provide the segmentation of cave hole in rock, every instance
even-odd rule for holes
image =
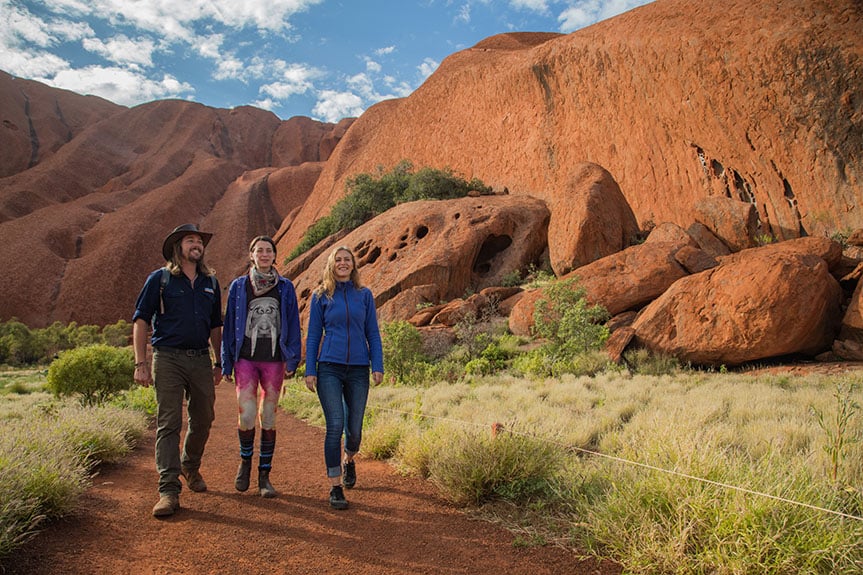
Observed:
[[[472,270],[475,274],[486,275],[492,271],[492,262],[497,255],[509,248],[512,243],[512,238],[507,235],[490,235],[483,243],[475,260]]]
[[[429,233],[429,229],[428,227],[424,225],[419,225],[415,233],[415,237],[418,239],[422,239],[423,238]]]
[[[374,247],[369,253],[367,258],[364,264],[372,264],[380,257],[381,251],[379,247]]]

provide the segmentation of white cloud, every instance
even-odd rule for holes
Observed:
[[[243,61],[231,55],[225,55],[216,61],[216,69],[212,77],[217,80],[242,79],[244,72],[244,65]]]
[[[224,40],[224,36],[221,34],[213,33],[213,34],[197,36],[193,43],[193,45],[197,51],[201,56],[209,59],[216,60],[221,57],[221,50]]]
[[[568,33],[620,14],[634,8],[648,3],[653,0],[586,0],[578,1],[560,13],[557,19],[560,24],[559,32]]]
[[[0,53],[2,57],[2,69],[10,74],[39,81],[43,81],[60,71],[69,69],[70,65],[66,60],[48,52],[42,51],[32,51],[8,50],[2,49]]]
[[[269,98],[264,98],[266,99],[257,100],[251,103],[254,106],[269,111],[273,111],[277,104],[273,99]]]
[[[544,0],[510,0],[510,4],[513,8],[534,11],[543,14],[548,12],[548,3]]]
[[[350,92],[340,92],[333,90],[324,90],[319,95],[317,102],[312,110],[312,114],[317,118],[327,122],[337,122],[342,119],[348,117],[359,117],[364,111],[363,102],[361,98],[355,94]]]
[[[72,15],[95,17],[108,20],[115,25],[130,25],[148,31],[160,33],[169,38],[191,40],[195,36],[193,24],[205,24],[209,22],[237,29],[251,27],[276,32],[288,31],[291,27],[289,19],[294,15],[322,2],[324,0],[246,0],[239,2],[235,0],[92,0],[86,3],[75,0],[53,0],[51,10]]]
[[[93,36],[94,32],[86,22],[75,22],[58,19],[45,20],[4,0],[0,0],[0,13],[4,14],[6,22],[0,29],[0,46],[4,49],[11,47],[19,47],[23,44],[31,44],[41,48],[47,48],[56,44],[61,41],[74,41]]]
[[[276,65],[280,68],[277,81],[262,85],[258,92],[279,101],[286,100],[292,96],[309,92],[314,90],[314,80],[322,76],[322,72],[314,68],[298,64],[287,64],[282,61],[276,61]]]
[[[471,19],[471,9],[470,4],[463,4],[459,10],[455,18],[456,22],[470,23]]]
[[[440,63],[436,61],[431,58],[425,58],[422,63],[417,67],[422,77],[423,81],[429,77],[438,67]]]
[[[373,73],[379,73],[383,70],[381,64],[373,60],[366,58],[366,71]]]
[[[132,70],[115,67],[106,67],[90,66],[75,70],[69,69],[58,72],[53,78],[44,80],[48,84],[73,91],[80,94],[89,94],[96,95],[122,105],[130,106],[158,99],[180,97],[194,93],[194,89],[190,84],[180,81],[168,74],[163,75],[161,79],[154,80]]]
[[[396,49],[393,45],[382,48],[376,49],[373,53],[378,56],[386,55],[394,53]]]
[[[122,65],[153,67],[152,54],[155,48],[154,42],[147,38],[130,39],[123,35],[118,35],[106,41],[96,38],[85,38],[82,42],[84,49],[101,56],[107,60]]]

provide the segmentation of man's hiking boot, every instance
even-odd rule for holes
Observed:
[[[330,492],[329,499],[330,504],[332,508],[340,510],[348,509],[348,503],[345,497],[343,492],[342,487],[337,485],[332,487]]]
[[[165,517],[173,515],[180,507],[179,500],[179,496],[176,494],[171,494],[161,493],[159,500],[153,508],[152,513],[154,517]]]
[[[260,496],[264,498],[273,498],[278,494],[269,481],[270,469],[259,469],[258,485],[259,487]]]
[[[199,471],[196,468],[195,470],[184,468],[181,472],[185,479],[189,489],[194,492],[204,492],[207,490],[207,486]]]
[[[345,488],[350,489],[354,487],[356,483],[356,468],[355,463],[352,459],[351,461],[345,463],[343,470],[343,478],[342,482]]]
[[[250,477],[252,461],[250,460],[242,459],[238,469],[235,481],[235,487],[237,491],[243,492],[247,491],[250,485]]]

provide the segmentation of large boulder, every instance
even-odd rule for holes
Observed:
[[[713,196],[699,199],[694,206],[696,221],[704,225],[733,252],[756,246],[756,237],[759,231],[758,212],[753,204],[724,196]]]
[[[398,205],[349,233],[337,243],[350,247],[355,254],[363,281],[373,291],[381,316],[388,319],[411,319],[420,305],[447,302],[490,286],[500,285],[504,277],[537,262],[546,247],[549,212],[543,201],[526,196],[484,196],[440,201],[418,201]],[[303,317],[311,293],[319,283],[330,249],[325,249],[294,278]],[[401,311],[397,314],[389,313],[390,301]]]
[[[585,290],[585,297],[590,303],[603,306],[611,316],[627,310],[640,308],[658,297],[676,281],[688,274],[674,256],[681,247],[678,242],[644,242],[581,267],[560,279],[577,279],[577,285]],[[527,290],[511,310],[509,321],[509,330],[518,335],[529,335],[533,325],[533,313],[536,302],[544,296],[543,289]]]
[[[675,356],[682,361],[700,365],[733,366],[753,361],[793,354],[816,355],[830,348],[838,330],[841,317],[842,291],[837,281],[830,273],[826,261],[817,255],[798,253],[772,246],[746,250],[711,270],[681,278],[656,300],[644,308],[632,325],[637,344],[656,352]]]
[[[611,174],[600,166],[590,163],[583,163],[574,168],[570,181],[549,203],[551,214],[548,236],[550,264],[556,275],[561,276],[577,268],[623,249],[630,245],[638,234],[638,224],[632,211]]]

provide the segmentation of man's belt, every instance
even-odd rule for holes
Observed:
[[[161,346],[156,346],[154,349],[160,353],[179,355],[184,355],[190,357],[194,357],[208,355],[210,354],[209,348],[199,349],[185,349]]]

